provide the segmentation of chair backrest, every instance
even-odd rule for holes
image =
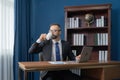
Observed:
[[[39,55],[39,61],[43,61],[43,52],[40,52]]]

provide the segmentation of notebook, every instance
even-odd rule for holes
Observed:
[[[93,47],[83,47],[82,51],[81,52],[81,57],[79,61],[76,62],[87,62],[89,59],[92,52]]]

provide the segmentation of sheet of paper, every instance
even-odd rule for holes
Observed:
[[[51,61],[48,63],[55,64],[66,64],[66,62],[60,61]]]
[[[65,61],[67,62],[59,61],[51,61],[48,63],[53,64],[76,64],[78,62],[74,61]]]

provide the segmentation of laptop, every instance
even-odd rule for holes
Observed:
[[[92,52],[93,47],[83,47],[82,51],[81,52],[81,57],[79,61],[77,61],[78,63],[83,62],[87,62],[89,59]]]

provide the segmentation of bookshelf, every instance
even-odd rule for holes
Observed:
[[[113,5],[109,4],[98,4],[96,5],[90,5],[72,6],[66,6],[64,7],[65,15],[65,40],[69,42],[71,45],[73,53],[76,55],[80,54],[81,51],[84,46],[92,46],[93,48],[92,54],[91,55],[90,60],[99,60],[101,61],[106,60],[110,60],[111,46],[111,6]]]

